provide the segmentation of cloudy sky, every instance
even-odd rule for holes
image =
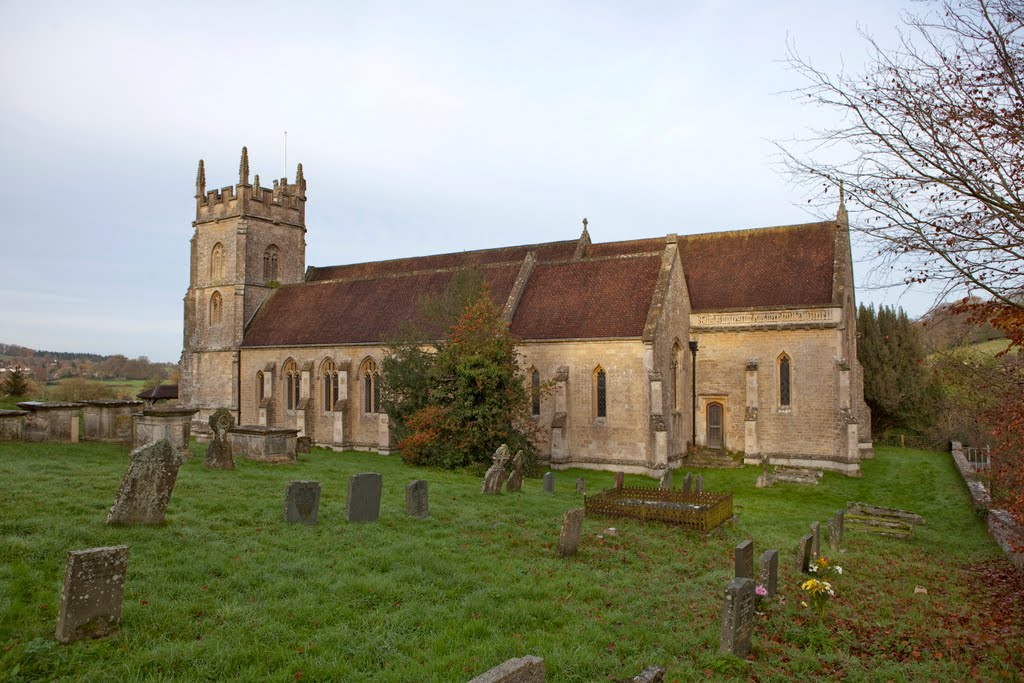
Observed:
[[[858,71],[866,56],[858,27],[890,45],[903,1],[866,0],[857,3],[718,0],[659,2],[187,2],[0,2],[0,173],[5,205],[0,215],[0,341],[53,350],[146,355],[156,361],[176,361],[180,355],[197,160],[204,158],[209,188],[237,183],[238,154],[244,144],[264,184],[285,174],[283,132],[287,131],[287,176],[301,160],[307,180],[307,265],[324,265],[575,238],[585,215],[595,242],[808,222],[807,191],[784,177],[772,141],[795,138],[832,121],[833,113],[809,108],[788,92],[802,83],[784,64],[788,40],[822,69]],[[890,290],[862,290],[860,300],[902,305],[915,315],[925,311],[927,299]]]

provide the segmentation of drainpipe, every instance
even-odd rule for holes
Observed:
[[[698,348],[698,341],[692,340],[688,343],[692,356],[691,384],[692,386],[691,397],[692,415],[691,423],[692,427],[691,442],[691,447],[696,448],[696,360]]]

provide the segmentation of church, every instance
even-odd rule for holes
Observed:
[[[416,312],[423,295],[441,294],[459,271],[476,270],[517,339],[540,440],[540,455],[553,469],[582,468],[615,470],[655,476],[669,467],[684,467],[691,452],[716,452],[745,462],[819,468],[859,477],[861,459],[871,457],[870,413],[863,399],[863,371],[857,359],[856,315],[848,217],[841,199],[834,221],[691,235],[671,234],[618,242],[592,242],[585,223],[578,239],[356,264],[316,267],[305,264],[306,181],[300,163],[293,183],[282,177],[266,188],[250,176],[247,152],[243,147],[237,185],[207,190],[203,160],[197,174],[189,285],[184,302],[184,347],[180,363],[179,403],[198,409],[196,429],[201,431],[211,411],[223,407],[234,412],[238,423],[293,428],[321,447],[391,452],[395,447],[390,420],[380,409],[380,370],[387,344]]]

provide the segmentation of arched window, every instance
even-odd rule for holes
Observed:
[[[222,299],[221,294],[216,290],[211,296],[209,306],[209,320],[211,325],[220,324],[222,321]]]
[[[366,359],[362,366],[361,374],[363,386],[363,399],[364,413],[371,414],[380,412],[380,374],[376,362],[372,359]]]
[[[286,393],[286,408],[289,410],[295,410],[299,404],[301,376],[297,365],[294,360],[290,359],[283,365]]]
[[[224,279],[224,266],[225,250],[223,244],[219,242],[212,247],[210,262],[210,276],[211,280],[218,281]]]
[[[594,398],[595,416],[598,418],[607,418],[607,382],[605,370],[599,365],[594,372]]]
[[[263,258],[263,277],[266,281],[278,279],[278,248],[274,245],[270,245],[265,250]]]
[[[781,408],[788,408],[791,404],[791,360],[787,354],[783,353],[778,360],[779,392],[779,403]]]
[[[324,408],[324,412],[333,412],[335,404],[338,400],[339,396],[339,377],[336,365],[330,358],[323,362],[322,369]]]
[[[540,415],[540,376],[538,371],[534,368],[533,368],[530,374],[531,382],[530,394],[531,400],[531,415],[536,417]]]
[[[258,371],[256,374],[256,390],[255,394],[257,398],[257,403],[262,402],[265,396],[264,379],[264,375],[262,371]]]
[[[680,381],[680,374],[682,370],[682,365],[681,358],[682,348],[678,340],[673,344],[671,362],[671,368],[670,389],[671,393],[670,404],[673,410],[677,412],[681,410],[681,402],[679,393]]]

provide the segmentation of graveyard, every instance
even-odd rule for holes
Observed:
[[[109,443],[10,442],[0,452],[0,680],[209,680],[468,681],[512,658],[541,657],[549,681],[628,681],[651,664],[665,668],[665,681],[728,680],[1018,680],[1024,665],[1024,604],[1021,579],[988,535],[947,453],[879,448],[858,480],[827,472],[816,486],[785,484],[756,489],[760,468],[698,470],[705,493],[732,494],[733,518],[706,534],[661,521],[581,515],[585,498],[615,488],[615,473],[577,470],[556,472],[547,493],[540,477],[526,477],[519,493],[481,494],[482,472],[453,472],[407,466],[398,457],[314,449],[283,465],[236,458],[234,470],[204,467],[205,445],[191,444],[192,456],[181,465],[161,523],[106,524],[129,463],[127,447]],[[90,548],[112,548],[125,574],[120,623],[107,635],[62,644],[55,637],[68,552]],[[724,593],[740,568],[742,562],[778,549],[778,596],[763,601],[753,619],[750,652],[745,658],[719,652]],[[904,539],[880,535],[848,523],[838,552],[832,551],[826,526],[851,501],[913,512],[923,518]],[[820,524],[820,554],[844,569],[830,580],[836,592],[822,618],[809,607],[796,552],[815,521]],[[625,488],[659,487],[654,479],[627,474]],[[355,497],[380,492],[379,509]],[[582,523],[578,540],[559,538]],[[674,489],[681,489],[685,469],[676,472]]]

